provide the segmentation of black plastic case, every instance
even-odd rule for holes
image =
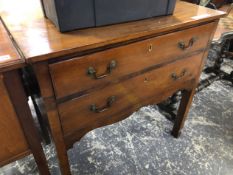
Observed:
[[[177,0],[42,0],[42,4],[44,8],[45,16],[51,20],[57,27],[61,32],[69,31],[77,29],[92,27],[100,26],[125,22],[137,20],[144,19],[157,16],[170,15],[173,13],[176,1]]]

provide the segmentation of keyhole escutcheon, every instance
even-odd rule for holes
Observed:
[[[149,52],[152,52],[153,48],[153,45],[151,43],[149,46],[149,50],[148,48]]]

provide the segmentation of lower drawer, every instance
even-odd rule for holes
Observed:
[[[138,107],[145,105],[145,101],[149,101],[153,103],[156,103],[166,99],[171,94],[180,89],[191,88],[194,84],[187,83],[197,78],[202,58],[202,54],[194,56],[171,63],[171,64],[160,67],[151,71],[121,82],[117,84],[113,84],[100,90],[92,92],[83,96],[58,105],[59,112],[63,130],[65,137],[77,131],[82,137],[87,132],[95,128],[116,122],[116,120],[120,120],[120,116],[112,119],[112,116],[126,112],[128,109]]]

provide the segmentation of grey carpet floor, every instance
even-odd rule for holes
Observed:
[[[215,81],[212,85],[195,95],[191,110],[180,138],[176,139],[170,135],[173,123],[165,118],[159,111],[156,105],[147,106],[142,108],[133,114],[128,118],[118,123],[94,130],[85,135],[80,142],[75,143],[73,149],[68,151],[71,167],[72,174],[77,175],[175,175],[233,175],[233,87],[229,82],[223,81]],[[39,174],[33,156],[29,156],[20,160],[0,168],[0,175],[30,175]],[[54,144],[44,146],[44,149],[52,175],[60,175]],[[231,73],[233,66],[232,61],[225,61],[223,68],[225,72]],[[215,58],[215,51],[211,49],[207,64],[210,66]],[[208,75],[202,74],[201,78],[205,79]]]
[[[156,105],[144,107],[125,120],[118,123],[94,130],[90,132],[74,145],[73,149],[68,152],[71,165],[72,174],[83,175],[147,175],[151,174],[158,175],[233,175],[233,88],[228,82],[222,81],[217,81],[196,95],[182,134],[179,139],[173,138],[170,133],[173,124],[164,117],[158,110]],[[0,169],[0,175],[11,174],[21,175],[38,174],[38,171],[32,156],[29,156],[21,160],[15,162]],[[51,172],[53,175],[60,174],[53,144],[44,147],[48,159]]]

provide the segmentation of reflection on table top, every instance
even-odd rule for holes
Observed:
[[[24,63],[24,59],[21,58],[14,46],[8,34],[3,25],[2,21],[0,19],[0,72],[14,68],[16,68],[23,65],[21,64]]]
[[[178,1],[173,15],[153,18],[145,20],[95,28],[86,29],[65,33],[60,33],[50,21],[44,18],[39,0],[11,0],[10,4],[8,0],[0,0],[0,13],[9,30],[22,51],[28,62],[34,62],[65,55],[72,53],[118,43],[150,35],[156,36],[156,34],[185,27],[191,25],[200,24],[198,23],[217,19],[221,16],[226,15],[222,12],[184,2]]]

